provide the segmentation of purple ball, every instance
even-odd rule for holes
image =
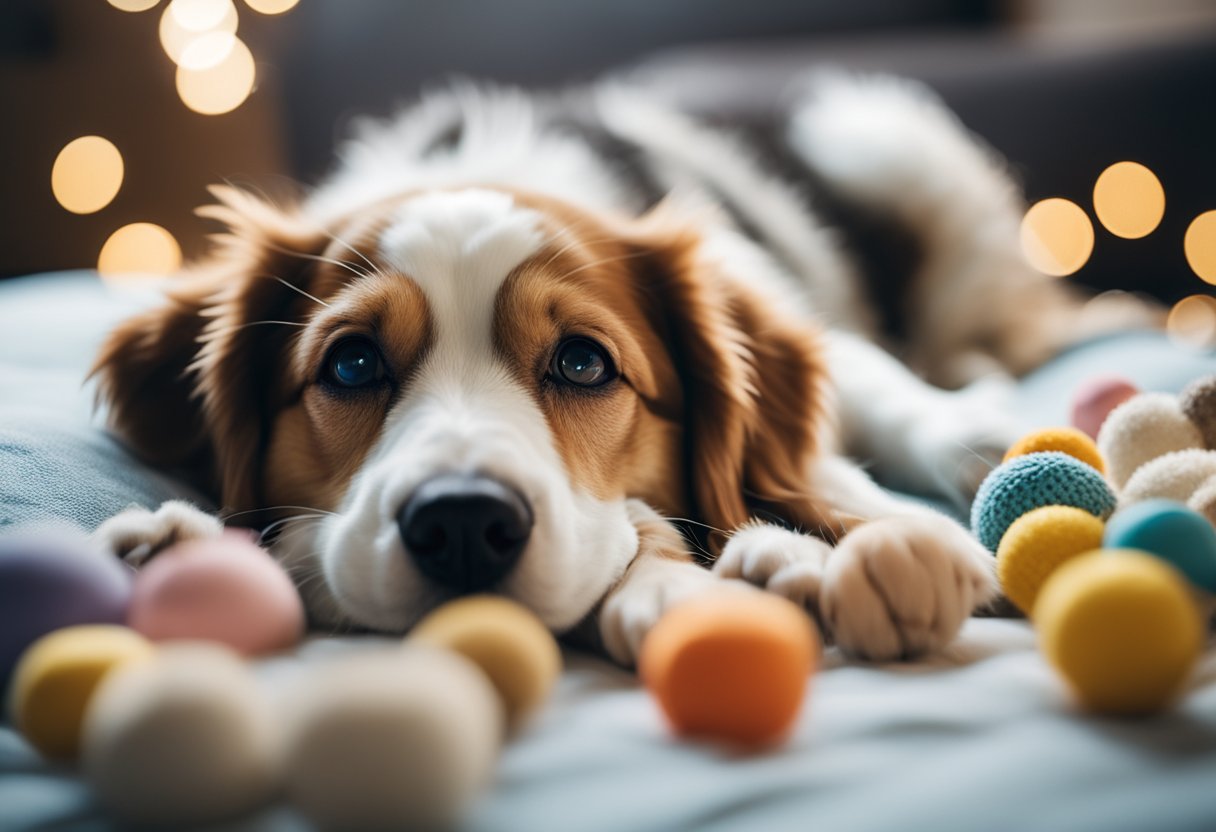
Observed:
[[[58,629],[81,624],[124,624],[131,591],[133,570],[116,558],[91,547],[87,541],[51,532],[44,536],[23,535],[0,539],[0,686],[5,686],[14,667],[25,649],[41,636]]]

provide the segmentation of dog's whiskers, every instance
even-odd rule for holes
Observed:
[[[334,265],[357,277],[370,278],[373,274],[357,267],[349,262],[306,252],[288,249],[267,241],[264,245],[268,248],[279,253],[308,260]]]
[[[567,279],[583,271],[600,266],[616,262],[648,256],[649,253],[644,251],[634,251],[626,254],[603,258],[599,260],[584,264],[563,274],[559,278],[561,281]]]
[[[288,288],[326,308],[330,308],[331,305],[301,288],[278,276],[274,275],[263,275],[277,281]]]

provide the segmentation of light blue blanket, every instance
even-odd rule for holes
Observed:
[[[1210,650],[1190,694],[1171,715],[1135,723],[1092,718],[1074,712],[1061,685],[1039,657],[1025,621],[973,620],[947,654],[913,665],[867,666],[848,663],[830,653],[792,740],[780,750],[753,757],[732,756],[712,747],[676,741],[666,733],[656,709],[632,676],[592,657],[567,652],[567,668],[553,701],[504,754],[495,786],[477,806],[466,825],[472,830],[566,831],[696,829],[719,830],[1099,830],[1216,830],[1216,655]],[[37,276],[0,285],[0,527],[56,515],[89,527],[133,502],[151,505],[182,493],[180,486],[140,465],[90,422],[90,396],[80,382],[97,344],[109,325],[148,298],[107,292],[90,273]],[[1098,372],[1120,372],[1150,389],[1175,390],[1192,377],[1216,371],[1216,357],[1182,353],[1157,334],[1131,334],[1078,348],[1029,378],[1020,388],[1018,410],[1030,425],[1063,424],[1070,393],[1079,381]],[[12,731],[0,724],[0,829],[110,830],[74,773],[42,763]],[[278,807],[225,830],[293,830],[306,828],[289,811]],[[309,643],[292,662],[347,646],[325,639]]]

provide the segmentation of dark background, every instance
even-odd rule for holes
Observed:
[[[929,81],[959,113],[965,123],[1007,156],[1031,199],[1065,195],[1092,213],[1092,182],[1108,164],[1130,158],[1155,170],[1167,191],[1163,224],[1145,240],[1120,240],[1096,225],[1095,256],[1073,279],[1098,287],[1150,290],[1168,301],[1210,289],[1191,274],[1182,253],[1182,235],[1193,216],[1216,207],[1216,3],[1178,0],[449,0],[305,0],[285,15],[262,17],[238,2],[241,35],[258,60],[259,87],[239,109],[221,116],[201,116],[182,107],[173,88],[173,65],[160,49],[155,30],[166,2],[147,12],[125,14],[101,0],[4,0],[0,5],[0,103],[6,116],[0,146],[5,182],[0,195],[0,276],[94,264],[101,243],[116,226],[139,220],[158,222],[177,236],[188,256],[200,250],[209,227],[190,212],[206,199],[205,184],[226,179],[287,195],[293,180],[314,178],[327,167],[334,141],[352,115],[386,112],[416,96],[421,86],[459,75],[549,87],[587,80],[609,69],[636,68],[699,111],[728,124],[771,130],[790,81],[808,68],[827,63],[904,73]],[[50,192],[48,173],[63,144],[87,132],[108,136],[123,150],[127,175],[116,201],[95,215],[75,216],[58,207]]]

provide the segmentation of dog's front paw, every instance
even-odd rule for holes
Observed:
[[[832,550],[829,544],[820,539],[771,525],[759,524],[740,529],[731,536],[713,567],[714,574],[722,578],[736,578],[786,598],[817,615],[819,598],[825,565]]]
[[[106,551],[137,567],[144,563],[156,554],[178,542],[217,537],[223,532],[223,524],[214,516],[206,513],[185,501],[166,501],[155,512],[141,507],[132,507],[101,523],[90,537]]]
[[[606,651],[618,664],[632,668],[637,662],[644,639],[669,608],[687,599],[713,593],[754,592],[754,588],[741,581],[722,580],[700,566],[690,563],[655,559],[639,566],[605,601],[599,616],[600,637]]]
[[[846,653],[873,660],[907,659],[939,649],[951,642],[974,609],[994,597],[996,587],[990,555],[965,530],[945,517],[925,514],[885,518],[862,525],[846,536],[829,558],[820,597],[822,616],[835,641]]]

